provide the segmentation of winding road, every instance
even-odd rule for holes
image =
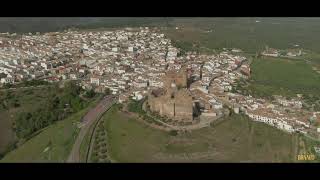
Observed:
[[[102,100],[81,119],[81,128],[76,140],[74,144],[70,154],[67,160],[67,162],[72,163],[79,163],[80,161],[80,150],[81,144],[85,136],[89,131],[90,127],[98,120],[99,120],[102,115],[106,111],[114,104],[115,100],[116,99],[112,96],[105,96]]]

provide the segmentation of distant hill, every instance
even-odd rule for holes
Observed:
[[[147,25],[158,23],[167,23],[165,22],[171,18],[165,18],[157,17],[153,18],[133,17],[5,17],[7,18],[2,17],[0,20],[0,32],[20,33],[33,32],[43,32],[58,31],[70,27],[92,28],[105,27],[111,27],[134,26],[139,26],[149,24]]]
[[[215,18],[211,17],[123,17],[25,17],[15,17],[7,18],[0,18],[0,32],[22,33],[31,32],[40,32],[59,31],[71,27],[95,29],[93,28],[114,27],[126,27],[149,26],[166,26],[171,32],[167,31],[166,33],[171,39],[180,41],[191,46],[196,42],[209,49],[220,49],[223,47],[231,48],[236,47],[252,53],[263,50],[267,44],[270,47],[281,49],[293,48],[295,45],[299,45],[299,48],[308,49],[316,52],[320,52],[320,18],[301,18],[297,17],[289,18],[282,17],[280,18],[274,17],[270,18],[258,17],[219,17]],[[174,30],[176,26],[181,27],[179,31]]]

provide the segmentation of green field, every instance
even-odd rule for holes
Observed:
[[[304,54],[299,58],[311,61],[311,64],[314,65],[320,65],[320,54],[315,52],[309,51],[305,51],[306,54]]]
[[[249,94],[260,97],[269,97],[273,95],[281,95],[285,96],[290,97],[296,96],[296,94],[304,94],[306,97],[311,96],[315,101],[319,95],[320,89],[320,74],[312,70],[312,66],[301,60],[292,60],[281,58],[262,57],[262,58],[255,59],[251,65],[251,78],[248,85],[244,88],[246,93],[244,94]]]
[[[168,36],[174,40],[178,40],[183,45],[190,49],[193,43],[211,49],[234,48],[239,48],[252,53],[259,51],[265,48],[266,45],[279,49],[284,49],[293,48],[297,43],[300,48],[311,50],[315,52],[319,52],[319,37],[320,24],[317,18],[258,18],[253,17],[249,18],[171,18],[169,22],[169,27],[164,31]],[[174,29],[179,26],[178,30]]]
[[[180,134],[176,136],[172,136],[167,132],[154,129],[143,124],[130,117],[128,114],[117,111],[115,107],[104,116],[105,120],[108,138],[108,147],[109,155],[113,161],[118,162],[293,162],[296,156],[297,138],[265,124],[253,122],[244,116],[240,115],[233,115],[214,127],[210,127],[198,130],[188,133]]]
[[[72,148],[74,142],[77,135],[78,131],[76,124],[87,111],[95,105],[97,101],[93,101],[88,107],[72,115],[65,120],[59,121],[40,131],[36,136],[32,138],[16,149],[8,153],[0,162],[65,162]],[[45,151],[46,147],[49,150]]]

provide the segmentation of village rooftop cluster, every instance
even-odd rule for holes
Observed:
[[[161,77],[171,70],[178,71],[185,67],[191,83],[188,89],[192,95],[194,104],[199,106],[202,116],[211,117],[218,116],[223,113],[224,106],[228,106],[235,113],[243,113],[249,116],[252,120],[263,122],[288,132],[319,133],[320,129],[312,126],[312,122],[320,121],[320,113],[303,110],[301,98],[288,100],[282,97],[276,97],[274,102],[242,95],[237,93],[232,93],[232,86],[238,78],[250,78],[250,64],[246,58],[236,54],[242,50],[225,51],[214,55],[201,55],[194,52],[189,52],[180,57],[180,50],[172,45],[171,40],[167,38],[155,28],[141,27],[139,28],[128,28],[111,31],[70,31],[19,35],[6,33],[0,34],[0,64],[1,84],[11,83],[11,84],[33,79],[41,79],[51,82],[67,80],[77,80],[83,89],[93,89],[98,92],[104,92],[108,88],[112,94],[118,95],[118,101],[122,103],[131,99],[140,100],[147,96],[150,90],[164,87]],[[269,48],[264,54],[275,54]],[[301,55],[301,50],[295,54],[287,55]]]

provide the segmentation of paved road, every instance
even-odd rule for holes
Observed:
[[[80,162],[80,147],[83,140],[85,136],[88,132],[90,128],[100,117],[114,102],[114,97],[112,96],[105,96],[96,106],[96,107],[90,110],[81,120],[81,128],[77,138],[74,144],[71,152],[67,160],[67,162]]]

